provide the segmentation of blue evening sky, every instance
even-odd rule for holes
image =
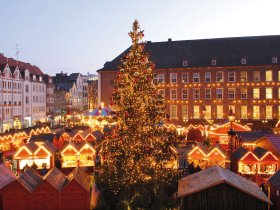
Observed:
[[[199,39],[208,38],[264,35],[280,35],[280,0],[274,0],[155,0],[51,0],[0,0],[0,19],[1,23],[0,36],[0,52],[6,56],[16,58],[16,44],[21,48],[18,59],[38,66],[46,73],[53,75],[58,72],[62,71],[70,73],[75,72],[86,74],[87,72],[94,73],[97,69],[102,68],[104,63],[113,59],[130,45],[130,39],[127,34],[131,29],[134,18],[139,20],[141,28],[145,30],[145,39],[153,42],[166,41],[169,37],[173,40]]]

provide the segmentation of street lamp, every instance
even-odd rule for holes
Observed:
[[[263,126],[263,131],[265,131],[266,127],[266,123],[269,121],[265,120],[262,120]]]
[[[228,116],[228,119],[230,123],[230,132],[229,130],[228,134],[230,137],[229,146],[230,146],[229,150],[230,154],[230,169],[232,172],[232,160],[233,144],[233,138],[236,134],[236,133],[233,129],[232,124],[235,119],[235,114],[233,112],[232,108],[230,108]]]

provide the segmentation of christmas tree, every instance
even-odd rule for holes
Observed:
[[[171,148],[177,137],[176,132],[167,130],[163,125],[165,114],[165,106],[163,100],[157,93],[153,80],[154,75],[153,70],[155,66],[149,59],[149,53],[145,51],[145,44],[141,41],[144,35],[137,21],[134,21],[132,30],[129,34],[132,40],[132,45],[129,51],[122,59],[118,74],[115,79],[114,89],[111,104],[115,113],[115,118],[117,125],[113,133],[105,139],[100,152],[103,158],[103,162],[99,169],[96,170],[95,179],[97,185],[101,191],[101,198],[99,204],[100,209],[161,209],[167,207],[171,204],[168,199],[171,193],[176,191],[177,186],[176,181],[178,173],[174,166],[175,158]]]

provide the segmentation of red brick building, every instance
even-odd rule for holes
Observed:
[[[170,115],[172,122],[180,124],[187,121],[195,121],[204,118],[214,120],[214,122],[226,119],[231,106],[237,119],[244,123],[253,122],[262,126],[262,122],[269,123],[275,122],[280,117],[280,61],[280,36],[259,36],[257,37],[247,37],[194,40],[174,41],[170,39],[166,42],[152,42],[148,41],[145,49],[151,53],[151,59],[156,65],[155,71],[156,75],[154,81],[157,85],[159,94],[163,95],[166,101],[167,111]],[[110,99],[113,88],[113,81],[117,71],[117,67],[120,63],[120,59],[127,53],[130,47],[110,62],[106,62],[103,68],[98,71],[99,75],[99,104],[102,100],[106,104],[110,103]]]

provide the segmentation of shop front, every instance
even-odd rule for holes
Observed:
[[[77,167],[78,165],[78,158],[79,152],[76,147],[75,145],[70,143],[63,148],[61,152],[62,160],[62,168]]]
[[[87,143],[80,149],[79,154],[79,166],[81,167],[94,166],[95,158],[95,153],[96,153],[94,148],[88,143]]]

